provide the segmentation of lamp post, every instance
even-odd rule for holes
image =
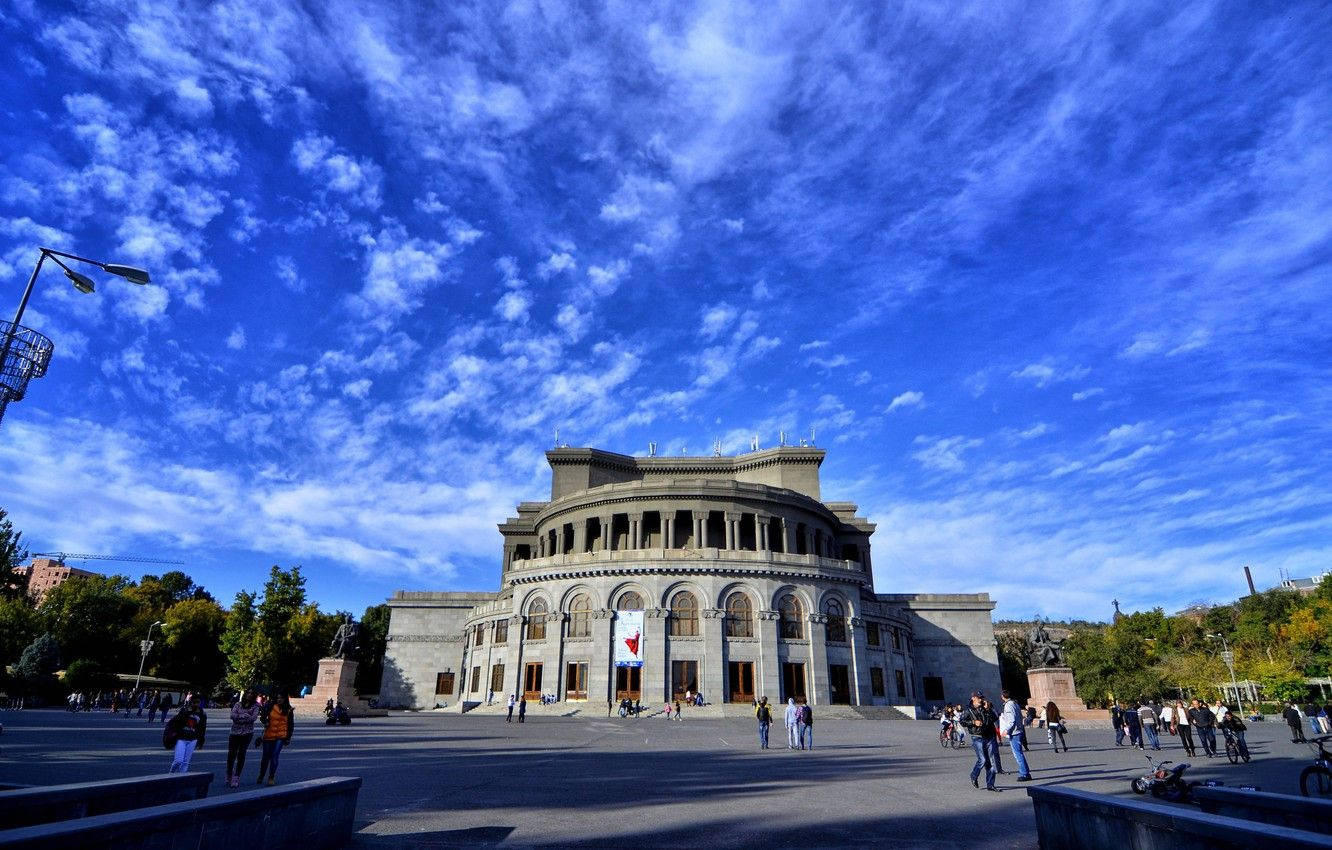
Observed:
[[[139,691],[140,682],[147,657],[154,644],[151,638],[152,634],[154,628],[165,625],[164,621],[156,621],[150,625],[146,639],[141,642],[141,663],[136,678],[135,687],[135,691]]]
[[[75,288],[88,295],[96,290],[92,279],[70,268],[65,260],[86,264],[139,285],[150,284],[150,273],[139,268],[118,264],[105,263],[41,246],[38,260],[27,284],[12,322],[0,322],[0,335],[3,339],[0,349],[0,420],[9,401],[17,401],[23,399],[30,379],[44,377],[54,349],[52,341],[37,331],[22,326],[21,322],[42,266],[48,258],[61,267]]]
[[[1238,687],[1233,664],[1234,656],[1224,636],[1218,633],[1207,634],[1208,639],[1220,640],[1223,646],[1222,657],[1228,668],[1231,680],[1232,688],[1236,697],[1237,705],[1240,701]]]

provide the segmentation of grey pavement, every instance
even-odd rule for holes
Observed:
[[[830,720],[816,724],[816,750],[787,751],[782,728],[773,728],[772,750],[759,751],[752,722],[732,719],[685,720],[532,716],[522,725],[499,718],[428,712],[358,720],[349,727],[330,727],[299,716],[292,748],[283,753],[279,782],[333,775],[362,776],[356,847],[553,846],[636,847],[861,846],[951,847],[981,841],[988,847],[1036,847],[1032,807],[1005,746],[998,794],[970,787],[971,750],[941,750],[934,721]],[[161,726],[100,713],[73,715],[57,710],[0,713],[0,781],[45,784],[165,772],[171,757],[160,745]],[[1131,797],[1128,781],[1147,767],[1142,752],[1114,746],[1111,731],[1072,730],[1069,753],[1053,754],[1041,733],[1032,736],[1030,757],[1036,781]],[[1296,794],[1299,772],[1313,757],[1307,746],[1290,744],[1284,723],[1251,723],[1252,764],[1233,766],[1222,759],[1193,758],[1190,776]],[[212,794],[237,793],[223,787],[226,725],[224,711],[211,711],[211,735],[192,766],[216,773]],[[258,768],[258,750],[250,749],[245,776],[252,784]],[[1184,752],[1166,735],[1164,756],[1179,759]]]

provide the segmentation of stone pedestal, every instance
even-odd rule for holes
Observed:
[[[1108,714],[1097,710],[1089,709],[1077,694],[1072,669],[1068,667],[1044,667],[1027,670],[1027,674],[1031,696],[1027,703],[1038,710],[1052,700],[1057,705],[1065,721],[1079,721],[1083,722],[1105,720],[1108,724]]]
[[[309,696],[292,701],[306,718],[318,717],[322,719],[325,705],[330,698],[336,703],[341,701],[352,717],[385,716],[386,712],[372,708],[356,696],[353,684],[358,666],[357,662],[339,658],[325,658],[320,660],[316,682]]]

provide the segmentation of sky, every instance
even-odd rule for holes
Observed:
[[[1246,563],[1261,587],[1328,569],[1332,535],[1332,11],[1325,3],[560,3],[13,1],[0,10],[5,56],[0,99],[0,309],[14,308],[42,245],[149,269],[154,283],[140,288],[88,268],[98,292],[83,296],[47,267],[23,322],[55,340],[54,362],[0,423],[0,502],[33,550],[176,558],[221,600],[261,586],[270,565],[303,565],[311,596],[326,607],[359,611],[401,589],[498,590],[502,523],[520,501],[549,497],[545,451],[558,441],[633,454],[705,454],[719,438],[727,455],[804,437],[824,448],[823,497],[856,502],[873,523],[874,578],[879,592],[989,592],[999,617],[1109,617],[1112,597],[1126,610],[1228,601],[1243,593]],[[160,566],[89,561],[136,577]]]

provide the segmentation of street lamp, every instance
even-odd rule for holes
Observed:
[[[1239,692],[1233,664],[1234,658],[1234,654],[1229,648],[1228,644],[1224,636],[1218,633],[1212,633],[1206,635],[1208,639],[1220,640],[1223,646],[1222,657],[1228,668],[1230,674],[1231,682],[1237,704],[1240,702]]]
[[[52,341],[41,333],[22,326],[21,322],[40,270],[48,258],[60,266],[73,285],[80,292],[91,295],[95,290],[94,280],[72,269],[61,258],[98,267],[103,271],[139,285],[150,284],[150,273],[138,268],[119,264],[105,263],[41,246],[39,257],[22,296],[18,309],[12,322],[0,322],[0,337],[4,338],[0,352],[0,421],[9,402],[22,400],[30,379],[44,377],[54,349]]]
[[[135,691],[138,691],[146,659],[154,644],[151,638],[153,629],[160,626],[165,626],[164,621],[156,621],[150,625],[146,639],[141,642],[141,661],[135,684]]]

